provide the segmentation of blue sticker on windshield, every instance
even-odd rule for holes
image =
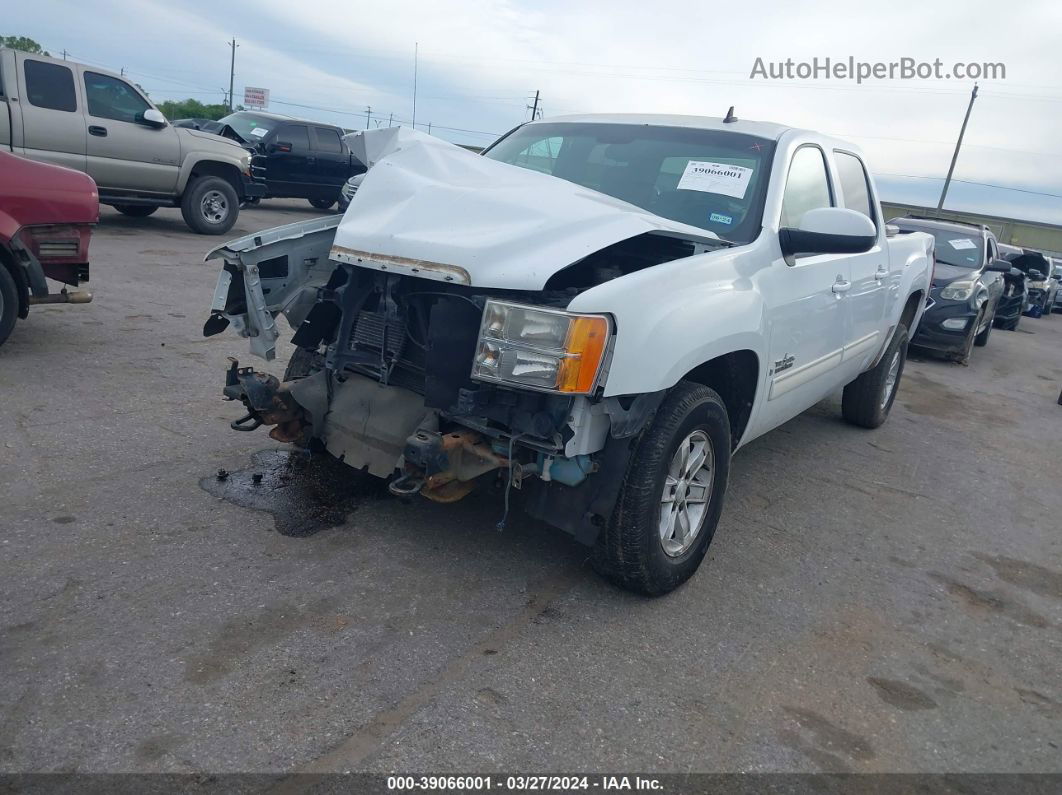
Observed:
[[[726,215],[718,213],[711,213],[710,218],[710,222],[719,223],[728,225],[732,224],[733,220],[731,216]]]

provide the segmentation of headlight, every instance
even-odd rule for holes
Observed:
[[[546,391],[575,394],[589,393],[595,387],[611,330],[611,321],[606,315],[584,315],[493,300],[489,300],[485,308],[471,376],[478,380],[505,383]]]
[[[961,301],[968,300],[974,289],[974,283],[971,281],[958,281],[950,284],[942,289],[940,293],[940,297],[945,300],[954,300]]]
[[[1048,289],[1048,283],[1046,280],[1044,281],[1029,282],[1029,287],[1033,289]]]

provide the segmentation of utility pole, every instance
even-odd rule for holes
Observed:
[[[389,128],[393,126],[393,113],[392,111],[389,117],[388,126]]]
[[[367,106],[366,119],[366,125],[365,129],[369,129],[372,110],[371,106]]]
[[[67,50],[64,48],[62,52],[63,61],[67,59]]]
[[[419,42],[415,42],[414,66],[413,85],[412,118],[412,126],[415,130],[416,115],[417,76],[419,43]]]
[[[427,132],[430,136],[431,132],[431,128],[432,124],[433,123],[429,122],[427,130]]]
[[[539,101],[540,91],[536,90],[533,104],[531,107],[531,121],[534,121],[536,119],[539,105]]]
[[[978,86],[974,85],[966,112],[960,131],[948,172],[937,207],[938,211],[942,210],[943,206],[952,178],[964,135],[974,102],[977,96]]]
[[[235,51],[238,46],[234,37],[230,44],[231,50],[230,73],[230,79],[228,97],[228,108],[231,113],[234,105],[233,90],[234,92],[234,73]]]

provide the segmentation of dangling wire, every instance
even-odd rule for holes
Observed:
[[[512,486],[513,476],[513,458],[514,446],[517,440],[523,436],[523,434],[517,434],[510,438],[508,453],[508,476],[504,496],[504,510],[502,518],[496,525],[496,529],[500,532],[505,529],[510,503],[510,494]]]

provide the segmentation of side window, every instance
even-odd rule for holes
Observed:
[[[844,207],[864,214],[876,225],[875,214],[871,205],[869,183],[864,166],[858,158],[845,152],[835,151],[835,157]]]
[[[61,65],[27,59],[24,62],[24,71],[28,101],[34,106],[47,109],[71,112],[77,112],[76,94],[72,69]]]
[[[124,81],[107,75],[86,71],[84,77],[87,110],[90,116],[131,123],[139,121],[150,106],[133,88]]]
[[[792,159],[783,198],[780,226],[794,228],[798,227],[803,216],[808,210],[832,206],[830,187],[823,152],[816,146],[806,146],[797,150]]]
[[[321,152],[336,153],[342,152],[342,146],[338,132],[331,128],[313,127],[316,143],[316,149]]]
[[[307,127],[303,125],[285,125],[279,129],[275,139],[278,142],[286,142],[292,144],[292,151],[304,153],[309,150],[309,141]]]
[[[552,175],[563,141],[561,137],[538,139],[517,155],[514,164],[528,169]]]

